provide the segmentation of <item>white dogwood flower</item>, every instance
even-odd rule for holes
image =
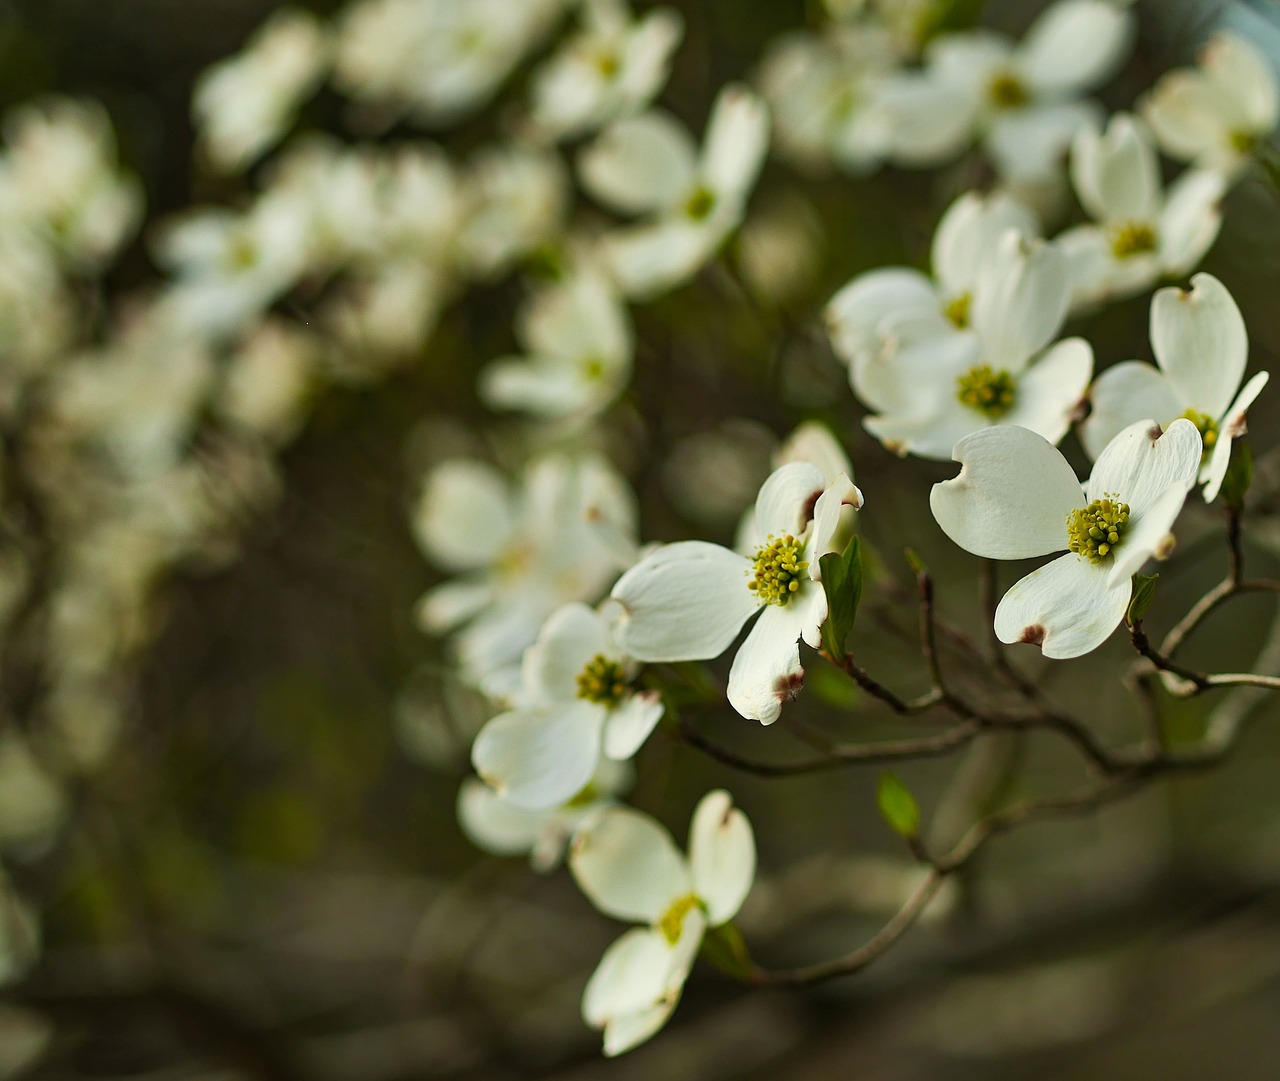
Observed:
[[[285,9],[276,13],[259,29],[243,51],[210,67],[200,76],[193,91],[192,110],[199,141],[210,161],[223,173],[242,170],[277,142],[292,124],[298,107],[319,85],[329,60],[329,40],[325,28],[313,14],[297,9]]]
[[[1187,170],[1164,191],[1156,151],[1148,130],[1137,118],[1124,113],[1112,116],[1104,133],[1088,126],[1078,133],[1071,148],[1071,176],[1079,201],[1095,222],[1067,230],[1057,238],[1072,264],[1073,303],[1079,305],[1136,293],[1162,278],[1183,275],[1199,263],[1217,237],[1221,222],[1219,205],[1226,183],[1220,174],[1207,170]]]
[[[1199,476],[1207,503],[1216,498],[1230,461],[1232,440],[1246,432],[1246,412],[1268,381],[1268,372],[1258,372],[1242,389],[1240,385],[1247,365],[1248,339],[1243,317],[1228,290],[1216,278],[1204,273],[1196,275],[1188,292],[1172,286],[1155,293],[1150,310],[1150,339],[1158,367],[1139,361],[1125,361],[1100,374],[1090,393],[1093,410],[1081,427],[1081,439],[1089,455],[1095,458],[1118,432],[1140,418],[1151,416],[1163,425],[1180,416],[1195,424],[1203,437],[1204,459]]]
[[[1275,75],[1267,59],[1245,39],[1224,31],[1215,34],[1200,52],[1197,68],[1175,70],[1165,75],[1143,99],[1140,108],[1165,154],[1232,177],[1245,166],[1280,121],[1280,96]]]
[[[928,338],[888,355],[881,354],[854,371],[858,395],[880,413],[864,419],[864,427],[894,452],[945,460],[958,440],[971,432],[1002,423],[1026,427],[1056,443],[1067,431],[1092,376],[1093,357],[1090,345],[1078,337],[1052,342],[1064,321],[1070,292],[1065,259],[1055,247],[1038,240],[1030,241],[1009,229],[976,277],[967,314],[968,326],[947,336]]]
[[[555,139],[580,135],[647,106],[668,78],[671,57],[683,34],[683,20],[673,8],[655,8],[637,20],[623,0],[584,0],[581,12],[583,28],[535,72],[531,85],[533,122],[538,131]]]
[[[611,125],[583,152],[578,164],[583,185],[592,196],[623,214],[647,214],[645,223],[613,230],[601,237],[601,257],[625,295],[633,298],[656,294],[683,282],[709,260],[744,215],[747,200],[767,150],[769,121],[763,102],[747,88],[732,84],[721,91],[714,103],[701,153],[684,127],[667,113],[654,109]]]
[[[566,803],[588,783],[602,753],[611,760],[626,761],[635,755],[664,713],[658,693],[638,690],[631,684],[640,667],[616,645],[605,616],[582,603],[563,605],[550,616],[522,660],[522,685],[514,708],[491,719],[479,733],[472,748],[472,763],[480,777],[508,802],[523,809],[540,810]]]
[[[974,292],[980,271],[991,257],[1004,233],[1011,229],[1030,239],[1040,235],[1034,215],[1012,197],[1000,193],[985,196],[969,191],[953,202],[940,220],[934,234],[931,252],[932,277],[910,267],[879,268],[856,276],[829,301],[825,313],[827,330],[835,352],[850,366],[850,383],[862,399],[869,401],[864,392],[874,394],[873,381],[861,378],[866,368],[878,360],[889,364],[897,351],[931,339],[950,336],[969,327]],[[891,406],[876,402],[876,407],[883,410]]]
[[[632,368],[633,334],[627,310],[613,283],[595,268],[586,267],[570,272],[568,277],[541,290],[520,310],[516,332],[528,355],[497,359],[481,374],[478,390],[488,406],[509,409],[546,417],[591,417],[607,408],[626,387]]]
[[[1125,428],[1102,450],[1083,489],[1063,455],[1044,438],[1021,427],[1003,426],[974,433],[958,442],[952,456],[964,466],[957,478],[933,486],[930,503],[935,519],[948,537],[970,552],[990,559],[1024,559],[1066,550],[1064,554],[1021,579],[1004,595],[995,614],[995,631],[1001,642],[1038,644],[1047,658],[1079,657],[1103,643],[1124,616],[1130,600],[1133,576],[1150,557],[1167,555],[1173,542],[1169,532],[1199,471],[1202,446],[1198,430],[1189,420],[1177,419],[1164,431],[1147,419]]]
[[[706,930],[727,923],[737,913],[752,885],[757,860],[751,824],[724,790],[714,790],[701,799],[692,817],[687,857],[679,851],[667,830],[644,814],[625,807],[607,807],[573,840],[568,863],[581,889],[603,914],[647,925],[630,930],[610,946],[588,982],[583,1001],[584,1020],[604,1033],[604,1054],[615,1057],[655,1035],[674,1010]]]
[[[756,503],[756,536],[765,538],[751,558],[702,540],[679,542],[658,547],[622,576],[611,594],[625,609],[616,630],[617,642],[629,655],[643,661],[701,660],[716,657],[727,649],[747,621],[759,616],[735,657],[729,674],[727,698],[740,715],[769,724],[778,718],[783,703],[795,697],[804,683],[798,641],[817,648],[828,609],[820,578],[819,560],[838,542],[842,506],[862,507],[862,494],[843,474],[827,485],[819,467],[807,462],[792,462],[774,471],[761,487]]]

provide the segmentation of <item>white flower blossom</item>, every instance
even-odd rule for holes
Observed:
[[[856,392],[879,414],[865,418],[864,427],[895,452],[945,460],[958,439],[985,426],[1014,424],[1029,428],[1055,443],[1067,432],[1092,376],[1093,358],[1090,345],[1080,337],[1054,341],[1066,315],[1070,286],[1064,257],[1053,245],[1025,239],[1014,230],[1007,230],[978,273],[967,314],[968,326],[944,337],[930,337],[854,368]]]
[[[583,153],[578,164],[583,185],[592,196],[622,213],[648,215],[647,222],[607,232],[601,239],[601,257],[625,295],[634,298],[657,294],[688,279],[710,259],[745,214],[746,203],[764,159],[768,138],[768,117],[762,101],[743,86],[731,85],[720,92],[713,107],[700,154],[685,128],[667,113],[654,110],[612,124]]]
[[[657,692],[637,690],[632,684],[640,667],[617,646],[605,615],[581,603],[571,603],[552,613],[523,658],[521,688],[514,708],[491,719],[478,734],[472,749],[472,763],[480,777],[508,802],[523,809],[540,810],[564,804],[586,787],[602,756],[621,762],[633,758],[663,714],[663,705]]]
[[[723,789],[704,795],[692,816],[687,857],[678,850],[670,834],[652,818],[626,807],[607,808],[575,836],[568,863],[581,889],[603,914],[647,925],[629,930],[608,949],[587,984],[583,1002],[584,1020],[604,1032],[604,1053],[610,1057],[626,1052],[654,1035],[665,1023],[676,1006],[706,930],[725,924],[736,915],[752,885],[757,860],[751,824]]]
[[[617,642],[629,655],[643,661],[701,660],[716,657],[727,649],[746,622],[759,615],[731,665],[727,691],[728,702],[742,715],[769,724],[778,718],[783,703],[798,695],[804,676],[797,645],[801,639],[815,649],[821,644],[820,629],[827,616],[827,602],[820,578],[819,559],[838,544],[842,505],[862,507],[862,494],[844,474],[827,484],[819,467],[807,462],[794,462],[777,469],[762,485],[756,503],[756,536],[765,538],[752,558],[704,541],[683,541],[659,547],[626,572],[615,585],[611,594],[625,609],[616,631]]]
[[[1083,488],[1063,455],[1044,438],[1019,426],[1004,426],[973,433],[957,443],[952,456],[964,466],[956,478],[933,486],[930,503],[935,519],[948,537],[970,552],[991,559],[1026,559],[1066,550],[1064,554],[1021,579],[1004,596],[996,611],[994,629],[1001,642],[1038,644],[1046,657],[1058,659],[1081,656],[1102,644],[1125,615],[1131,596],[1133,576],[1151,556],[1163,557],[1173,548],[1170,530],[1199,471],[1202,446],[1198,430],[1189,420],[1177,419],[1165,431],[1148,419],[1125,428],[1104,448]]]
[[[1226,184],[1221,174],[1207,170],[1187,170],[1164,191],[1156,151],[1145,125],[1129,114],[1115,114],[1102,134],[1091,126],[1080,129],[1072,145],[1071,176],[1079,200],[1095,223],[1071,228],[1056,238],[1072,264],[1073,306],[1141,292],[1162,277],[1178,277],[1196,266],[1217,238],[1221,222],[1219,204]]]
[[[1171,71],[1143,98],[1139,108],[1164,152],[1171,157],[1233,177],[1250,161],[1262,142],[1272,134],[1280,117],[1280,95],[1274,71],[1265,57],[1242,37],[1224,31],[1215,34],[1200,52],[1197,68]]]
[[[1150,339],[1158,368],[1139,361],[1125,361],[1100,374],[1090,393],[1093,409],[1081,427],[1080,436],[1087,452],[1095,459],[1118,432],[1142,417],[1154,417],[1162,425],[1182,416],[1198,426],[1204,445],[1204,459],[1199,475],[1206,503],[1216,498],[1228,467],[1233,440],[1246,432],[1246,412],[1268,381],[1269,373],[1260,371],[1240,389],[1247,363],[1248,339],[1243,317],[1230,293],[1216,278],[1204,273],[1196,275],[1188,292],[1171,286],[1155,294],[1150,309]]]

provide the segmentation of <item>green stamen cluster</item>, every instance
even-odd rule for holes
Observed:
[[[709,216],[716,204],[716,196],[712,191],[705,187],[700,186],[691,193],[686,201],[684,209],[686,215],[692,220],[699,221]]]
[[[988,87],[989,98],[996,107],[1003,108],[1015,108],[1026,104],[1029,99],[1029,95],[1024,83],[1013,72],[1002,72],[993,78]]]
[[[1217,441],[1219,433],[1218,425],[1214,419],[1206,414],[1189,408],[1177,419],[1186,419],[1192,422],[1201,434],[1204,454],[1210,453]]]
[[[809,563],[800,559],[805,545],[789,534],[780,538],[770,537],[768,541],[757,550],[754,559],[754,573],[748,584],[748,589],[756,593],[763,602],[784,607],[792,595],[798,591],[802,573],[809,567]]]
[[[1072,511],[1067,517],[1068,546],[1071,552],[1084,556],[1095,564],[1101,563],[1121,541],[1130,516],[1130,506],[1109,496],[1090,503],[1087,507]]]
[[[594,57],[595,66],[601,75],[607,79],[613,79],[621,69],[621,62],[616,52],[608,49],[601,49]]]
[[[971,299],[971,295],[966,292],[952,299],[943,309],[944,316],[958,329],[964,329],[969,326]]]
[[[1129,223],[1113,228],[1111,236],[1111,244],[1113,255],[1118,259],[1125,259],[1133,256],[1153,252],[1157,246],[1157,237],[1153,227],[1144,223]]]
[[[979,365],[957,378],[957,399],[964,405],[981,413],[991,419],[999,419],[1013,406],[1016,396],[1016,385],[1012,376],[1004,371],[997,372],[987,365]]]
[[[684,919],[687,914],[701,904],[697,896],[693,894],[688,894],[675,901],[659,920],[657,926],[668,943],[673,947],[679,940]]]
[[[1230,144],[1233,150],[1242,155],[1251,155],[1257,150],[1260,139],[1256,133],[1242,130],[1230,132],[1229,138]]]
[[[577,696],[588,701],[610,707],[616,706],[625,696],[627,691],[627,677],[621,665],[601,654],[597,654],[577,677]]]

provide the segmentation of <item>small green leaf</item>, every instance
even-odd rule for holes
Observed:
[[[1253,479],[1253,458],[1248,444],[1242,441],[1236,441],[1232,444],[1230,461],[1220,489],[1220,495],[1227,506],[1238,509],[1243,507],[1244,499]]]
[[[859,538],[855,535],[842,553],[829,553],[820,557],[819,564],[822,575],[822,584],[828,600],[828,616],[822,628],[823,644],[826,651],[834,661],[839,662],[845,658],[845,642],[853,626],[862,591],[862,569]]]
[[[891,828],[905,838],[914,838],[918,832],[920,820],[919,806],[911,792],[900,779],[891,773],[885,772],[880,776],[877,793],[877,799],[880,811]]]
[[[908,547],[904,549],[904,557],[914,573],[918,575],[928,573],[928,568],[920,556],[913,548]]]
[[[1125,616],[1125,623],[1131,627],[1143,618],[1153,601],[1155,596],[1156,584],[1159,574],[1150,575],[1134,574],[1132,582],[1132,594]]]
[[[751,957],[742,934],[731,921],[706,930],[701,946],[701,953],[709,962],[732,978],[748,983],[755,975],[757,967]]]

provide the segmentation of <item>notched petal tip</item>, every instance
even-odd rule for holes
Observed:
[[[1176,547],[1176,536],[1171,532],[1164,535],[1152,553],[1155,559],[1163,561],[1168,559],[1173,553]]]
[[[1017,640],[1018,643],[1034,645],[1038,647],[1042,647],[1047,634],[1047,630],[1045,626],[1041,624],[1033,624],[1024,628]]]
[[[774,683],[773,694],[781,704],[796,699],[802,691],[804,683],[804,671],[783,675]]]

